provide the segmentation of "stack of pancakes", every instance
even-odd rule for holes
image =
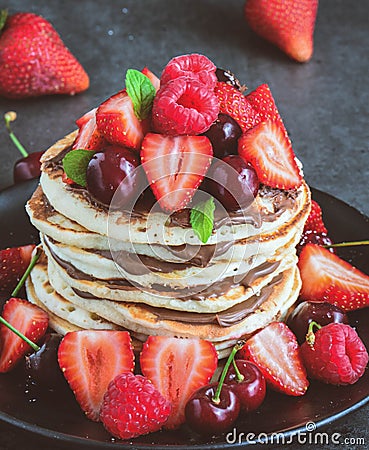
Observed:
[[[62,159],[70,149],[76,135],[75,131],[52,146],[43,156],[40,184],[26,207],[32,223],[39,231],[43,254],[27,282],[28,299],[48,311],[52,328],[61,333],[85,328],[106,329],[124,329],[130,332],[138,350],[149,335],[166,335],[207,339],[215,344],[220,357],[226,356],[238,339],[247,337],[274,320],[281,320],[298,297],[301,284],[297,267],[296,245],[299,241],[310,207],[310,190],[304,181],[298,189],[286,191],[261,186],[255,200],[247,210],[229,213],[216,210],[213,233],[204,245],[190,226],[188,209],[168,215],[141,199],[132,211],[107,208],[95,202],[85,189],[73,187],[63,181]]]

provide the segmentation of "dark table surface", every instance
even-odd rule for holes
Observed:
[[[368,180],[369,176],[368,128],[369,104],[368,76],[369,66],[367,51],[369,47],[368,1],[325,0],[320,2],[315,33],[315,52],[312,60],[307,65],[293,62],[277,49],[259,38],[248,29],[242,14],[244,0],[162,0],[107,0],[103,2],[83,0],[45,1],[7,0],[9,12],[30,11],[40,14],[52,22],[66,44],[77,57],[90,75],[91,85],[88,91],[74,97],[57,96],[18,101],[0,99],[0,115],[9,110],[17,110],[18,118],[13,128],[21,142],[31,151],[43,150],[75,127],[74,120],[122,87],[125,71],[129,68],[140,69],[146,65],[158,75],[168,60],[175,55],[194,52],[204,53],[212,59],[218,67],[229,68],[252,90],[264,81],[269,84],[292,140],[295,152],[303,163],[305,177],[309,184],[347,202],[365,214],[369,214]],[[327,426],[323,430],[331,435],[336,432],[347,438],[347,443],[336,448],[369,448],[368,422],[369,406],[367,405]],[[31,449],[60,449],[60,443],[45,440],[0,422],[0,450]],[[12,184],[12,166],[19,156],[8,138],[4,127],[0,127],[0,190]],[[302,448],[297,441],[287,446],[292,449]],[[335,448],[335,444],[331,443],[320,448]],[[303,448],[316,448],[316,445],[304,444]]]

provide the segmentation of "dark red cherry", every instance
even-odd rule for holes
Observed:
[[[57,355],[58,349],[62,336],[56,333],[49,333],[45,335],[44,341],[39,350],[26,356],[25,363],[26,373],[34,384],[41,389],[47,388],[52,389],[66,383],[65,379],[59,367]]]
[[[221,159],[230,154],[237,154],[238,146],[238,140],[242,133],[242,129],[233,118],[226,114],[220,113],[217,119],[204,134],[208,137],[212,144],[214,157]]]
[[[297,252],[298,256],[301,253],[302,249],[306,244],[311,243],[312,243],[323,246],[326,245],[330,245],[333,243],[326,233],[322,232],[318,232],[314,230],[307,230],[303,232],[303,233],[299,243],[296,247]],[[329,248],[329,250],[333,253],[334,253],[334,249],[333,248]]]
[[[191,396],[186,405],[185,410],[186,422],[191,428],[200,434],[210,435],[217,434],[217,435],[230,429],[238,417],[241,406],[240,401],[231,386],[223,384],[218,403],[213,400],[219,383],[212,383],[199,389]]]
[[[241,409],[244,411],[249,412],[258,408],[264,400],[266,393],[266,382],[264,376],[256,365],[247,360],[235,359],[234,362],[237,366],[238,374],[233,364],[230,366],[225,379],[225,383],[231,386],[236,395],[239,399],[241,403]]]
[[[205,184],[206,190],[216,198],[224,207],[228,211],[233,211],[248,207],[253,201],[259,189],[259,181],[255,171],[251,164],[247,163],[239,155],[230,155],[220,160],[215,160],[208,172]]]
[[[299,343],[302,344],[305,340],[306,335],[310,322],[314,321],[322,326],[326,325],[332,322],[343,323],[348,323],[348,318],[344,311],[338,307],[327,302],[311,301],[304,301],[297,305],[295,309],[290,314],[287,319],[287,324],[296,336]]]
[[[141,171],[136,170],[140,163],[139,159],[133,151],[127,148],[118,146],[109,146],[102,151],[96,152],[88,164],[86,175],[87,183],[87,189],[91,196],[99,202],[109,206],[113,196],[119,187],[120,201],[122,203],[131,201],[137,194]]]
[[[39,177],[41,172],[41,165],[40,158],[45,151],[34,152],[29,154],[29,155],[18,160],[16,162],[13,169],[13,177],[14,183],[17,183]]]
[[[220,82],[225,82],[231,85],[240,90],[241,90],[241,84],[234,74],[230,71],[226,69],[218,68],[217,67],[216,72],[217,80]]]

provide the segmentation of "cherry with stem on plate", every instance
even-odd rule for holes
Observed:
[[[34,152],[29,154],[24,147],[20,142],[13,132],[11,128],[10,123],[16,120],[17,115],[14,111],[10,111],[4,114],[5,124],[9,134],[9,137],[20,152],[22,156],[22,158],[16,161],[13,171],[13,177],[14,183],[16,183],[36,178],[40,176],[41,168],[40,156],[45,152],[41,151]]]
[[[241,403],[232,386],[224,383],[226,375],[237,351],[244,345],[244,341],[239,341],[233,348],[225,364],[218,382],[208,384],[194,392],[188,401],[185,408],[185,414],[187,423],[192,429],[200,434],[209,435],[222,433],[230,429],[237,419],[241,408]]]

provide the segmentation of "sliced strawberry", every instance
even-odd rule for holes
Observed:
[[[369,305],[369,276],[364,273],[325,248],[315,244],[306,244],[300,253],[298,265],[302,281],[302,287],[300,295],[303,299],[325,301],[333,304],[339,307],[345,311],[355,310]]]
[[[106,142],[106,141],[102,134],[98,131],[96,123],[96,114],[97,108],[94,108],[85,114],[76,121],[79,131],[71,149],[98,150],[102,148]]]
[[[328,231],[323,221],[322,215],[322,211],[320,206],[315,200],[311,200],[311,209],[308,217],[306,222],[305,223],[304,230],[306,231],[308,230],[315,231],[318,233],[328,233]]]
[[[248,359],[257,365],[263,374],[270,386],[279,391],[288,395],[297,396],[304,395],[309,385],[299,351],[299,346],[296,337],[286,324],[282,322],[272,322],[266,327],[247,340],[245,345],[238,351],[238,357],[242,359]]]
[[[170,212],[180,209],[186,206],[193,196],[197,188],[203,179],[208,168],[211,162],[212,154],[212,146],[209,140],[206,136],[173,136],[150,133],[148,133],[143,140],[141,151],[141,160],[152,190],[160,205],[163,209]]]
[[[146,76],[147,76],[153,85],[156,91],[158,91],[160,87],[160,79],[149,69],[145,66],[142,70],[141,72]]]
[[[245,132],[254,126],[260,121],[257,113],[243,94],[235,87],[225,82],[218,82],[215,87],[214,91],[219,101],[219,112],[222,113],[227,114],[233,118],[240,126],[243,132]]]
[[[35,247],[33,244],[24,246],[9,248],[0,250],[0,295],[6,294],[10,294],[25,271],[29,264],[31,259],[32,253]]]
[[[272,94],[268,84],[264,83],[248,94],[246,98],[251,105],[258,114],[258,123],[262,121],[271,120],[277,122],[284,128],[283,122],[276,105]]]
[[[124,372],[132,372],[134,367],[134,356],[129,333],[125,331],[99,330],[81,330],[83,331],[70,332],[66,334],[60,344],[58,351],[58,359],[60,367],[73,392],[80,406],[90,420],[99,421],[99,414],[104,395],[110,382],[118,375]]]
[[[41,337],[45,334],[48,326],[48,317],[47,313],[37,306],[30,303],[26,300],[12,297],[4,305],[2,316],[7,322],[33,342],[37,343]],[[13,368],[18,362],[32,347],[2,323],[0,325],[0,372],[7,372]]]
[[[96,122],[98,131],[111,143],[120,145],[139,150],[144,136],[147,130],[148,124],[147,120],[140,121],[135,114],[132,102],[126,90],[122,90],[108,99],[99,106],[96,112]]]
[[[207,341],[198,339],[190,339],[161,336],[150,336],[144,344],[140,357],[140,364],[142,372],[146,377],[150,379],[158,391],[167,399],[172,403],[172,410],[165,427],[169,429],[173,429],[184,423],[185,419],[184,410],[187,402],[192,393],[209,382],[216,369],[218,360],[217,353],[213,344]]]
[[[283,128],[277,122],[269,121],[260,123],[250,130],[243,134],[239,140],[238,147],[238,151],[241,157],[246,161],[252,164],[256,171],[260,182],[270,187],[282,189],[291,189],[299,187],[302,181],[302,175],[296,161],[291,143]]]

